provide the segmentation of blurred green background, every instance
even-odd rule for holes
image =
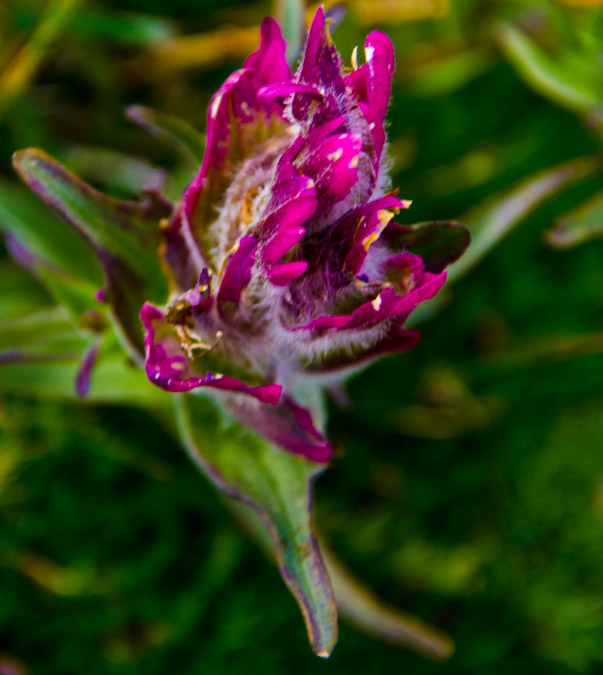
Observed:
[[[349,568],[391,604],[418,615],[453,636],[457,651],[447,663],[436,663],[362,635],[343,625],[339,643],[330,661],[318,661],[309,650],[299,612],[275,571],[239,530],[169,434],[151,414],[139,410],[56,400],[51,391],[27,393],[0,381],[0,667],[1,675],[261,673],[563,674],[603,672],[603,249],[603,183],[601,169],[591,170],[537,206],[534,185],[514,202],[504,201],[512,187],[564,162],[600,153],[603,136],[603,7],[595,0],[534,1],[524,0],[350,0],[348,12],[333,36],[345,60],[373,27],[387,30],[396,45],[397,71],[389,119],[393,182],[413,205],[406,222],[461,217],[483,204],[505,211],[500,233],[518,226],[494,248],[497,231],[477,240],[493,251],[460,276],[436,314],[421,324],[422,342],[410,353],[381,361],[350,382],[348,409],[331,405],[329,432],[339,452],[333,468],[317,484],[317,522]],[[100,188],[120,195],[132,193],[156,167],[173,167],[175,155],[124,118],[123,107],[136,102],[181,116],[203,130],[209,96],[257,43],[257,25],[273,4],[230,0],[6,0],[0,7],[0,183],[4,192],[18,190],[9,162],[14,149],[41,146]],[[0,250],[0,320],[22,318],[50,302],[48,296]],[[531,211],[519,224],[511,209]]]

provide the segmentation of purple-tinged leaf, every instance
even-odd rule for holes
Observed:
[[[22,185],[2,180],[0,184],[0,229],[16,237],[35,258],[46,262],[70,276],[100,286],[103,277],[101,267],[92,250],[67,224],[34,199]]]
[[[175,398],[179,428],[184,443],[193,461],[212,482],[229,496],[253,510],[260,519],[271,540],[272,549],[284,579],[301,608],[314,652],[321,657],[330,656],[337,639],[337,615],[333,593],[313,530],[313,483],[325,467],[299,456],[284,452],[231,420],[220,420],[219,413],[208,398],[188,395]]]
[[[87,396],[90,390],[91,382],[91,377],[92,371],[96,363],[99,351],[100,345],[98,342],[94,342],[86,351],[83,358],[75,380],[75,392],[78,397],[83,397]]]
[[[165,208],[157,203],[121,201],[103,194],[81,180],[56,160],[42,151],[34,148],[16,152],[13,157],[13,164],[20,177],[38,197],[55,211],[103,256],[110,256],[124,263],[143,279],[148,278],[151,287],[159,285],[159,281],[150,277],[162,278],[156,252],[160,242],[158,223],[159,219],[168,215]]]
[[[421,336],[418,331],[404,328],[398,323],[394,323],[382,337],[378,339],[372,347],[356,353],[348,348],[333,348],[311,361],[304,369],[317,375],[324,374],[330,377],[337,375],[341,377],[353,372],[379,358],[383,356],[408,351],[416,346]]]
[[[576,208],[563,214],[556,219],[554,228],[549,230],[544,233],[545,242],[554,249],[569,249],[589,241],[603,237],[603,192],[598,192]]]
[[[577,158],[538,172],[520,182],[504,193],[495,195],[473,211],[466,214],[459,219],[466,225],[471,233],[472,243],[466,254],[459,260],[451,265],[448,272],[448,278],[450,282],[456,281],[476,265],[506,236],[526,217],[536,208],[549,198],[576,182],[598,171],[603,167],[603,158],[599,154]]]
[[[123,202],[104,195],[82,181],[46,153],[36,149],[15,152],[13,163],[20,176],[37,195],[71,225],[94,249],[104,268],[107,286],[105,296],[112,310],[125,345],[134,359],[141,360],[143,351],[138,312],[145,299],[164,301],[167,294],[167,286],[156,252],[160,242],[158,224],[160,218],[166,215],[165,206],[156,202]]]
[[[69,313],[76,325],[87,311],[99,310],[98,304],[94,299],[95,292],[97,287],[89,282],[73,277],[46,260],[40,258],[23,245],[19,238],[9,232],[6,236],[6,246],[13,259],[17,262],[43,285],[59,305],[63,306]]]
[[[254,402],[245,397],[231,397],[227,400],[222,400],[226,408],[236,419],[288,452],[302,456],[315,462],[325,463],[331,460],[333,453],[333,448],[325,439],[315,426],[310,410],[300,405],[289,396],[285,395],[277,404],[268,405],[264,402]]]

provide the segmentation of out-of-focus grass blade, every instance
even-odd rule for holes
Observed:
[[[323,541],[320,541],[320,551],[335,593],[335,601],[343,619],[360,630],[376,638],[400,647],[408,648],[435,659],[446,659],[452,654],[454,647],[449,637],[429,626],[416,617],[397,610],[383,602],[357,580]],[[245,531],[251,536],[271,562],[276,562],[271,541],[259,517],[249,507],[231,500],[227,506]]]
[[[286,55],[289,65],[293,67],[301,52],[305,31],[305,4],[304,0],[276,0],[275,7],[275,15],[283,33],[283,36],[287,42],[287,50]]]
[[[417,2],[417,0],[355,0],[350,6],[359,23],[366,25],[373,25],[377,23],[384,23],[389,25],[429,19],[436,19],[445,16],[450,10],[450,0],[424,0]]]
[[[327,657],[333,651],[337,638],[337,614],[333,594],[313,531],[313,509],[312,488],[314,480],[323,471],[324,466],[284,451],[248,431],[232,420],[220,419],[220,414],[208,396],[186,395],[174,398],[181,438],[192,460],[205,475],[229,497],[242,503],[245,511],[254,512],[260,519],[271,540],[271,549],[277,560],[284,579],[302,610],[313,650],[318,656]]]
[[[150,133],[166,141],[174,147],[195,167],[201,166],[205,152],[205,137],[187,122],[171,115],[138,105],[131,105],[126,110],[127,117]]]
[[[2,258],[0,262],[0,321],[10,320],[29,315],[44,308],[50,308],[51,300],[49,296],[35,279],[15,262],[8,258]]]
[[[493,54],[492,50],[482,46],[468,48],[464,47],[453,52],[443,50],[439,58],[419,66],[403,61],[397,69],[397,77],[405,82],[405,91],[410,94],[421,96],[439,96],[459,89],[477,77],[490,68],[493,61]]]
[[[102,283],[102,270],[92,250],[82,238],[53,213],[40,204],[35,196],[18,184],[6,181],[0,181],[0,229],[10,233],[23,243],[32,254],[62,270],[73,277],[87,281],[99,287]]]
[[[495,353],[483,360],[496,371],[501,371],[507,373],[514,368],[526,368],[551,363],[558,363],[579,357],[603,353],[603,331],[569,335],[548,335],[527,340],[516,346]]]
[[[46,55],[59,38],[73,18],[82,0],[49,0],[38,26],[27,42],[18,52],[0,75],[0,118],[11,103],[25,91]]]
[[[575,209],[565,213],[556,219],[554,228],[544,233],[545,242],[551,247],[559,249],[568,249],[591,240],[603,237],[603,191],[601,191]]]
[[[71,167],[76,174],[102,188],[117,191],[121,194],[132,195],[138,195],[155,180],[160,171],[147,161],[135,156],[103,147],[78,145],[70,147],[61,154],[61,160]]]
[[[90,43],[99,39],[108,39],[124,44],[129,44],[141,47],[149,47],[172,37],[175,32],[175,26],[168,20],[162,17],[132,12],[119,11],[96,5],[89,4],[81,9],[74,18],[69,29],[79,39],[84,39]]]
[[[465,216],[460,217],[458,221],[468,226],[472,237],[472,243],[461,259],[451,265],[448,272],[448,280],[453,281],[463,276],[476,265],[507,235],[528,215],[547,199],[571,184],[601,169],[603,165],[603,157],[595,155],[575,159],[537,173],[513,187],[509,192],[496,196]]]
[[[594,112],[603,102],[603,78],[593,82],[583,77],[577,77],[569,67],[564,67],[555,61],[539,48],[537,44],[522,32],[510,24],[506,23],[501,25],[498,31],[498,41],[502,50],[523,80],[542,95],[561,106],[585,115]]]
[[[63,308],[54,308],[41,310],[30,316],[10,320],[0,321],[0,353],[5,351],[28,347],[36,343],[47,341],[73,334],[74,326]]]
[[[158,78],[169,76],[172,72],[191,69],[210,68],[227,61],[241,61],[257,48],[259,40],[259,31],[257,25],[248,27],[227,27],[195,35],[180,36],[163,41],[144,53],[129,60],[123,66],[124,75],[129,78],[142,81],[154,81]]]
[[[13,258],[17,261],[37,279],[55,299],[58,304],[66,308],[75,323],[79,322],[83,314],[90,310],[98,310],[98,304],[94,297],[98,286],[87,281],[71,276],[53,265],[31,253],[21,241],[10,232],[6,237],[6,245]]]
[[[93,404],[110,404],[132,406],[142,408],[163,409],[170,403],[169,395],[150,383],[142,370],[127,360],[122,353],[101,354],[91,374],[91,387],[85,398],[76,400],[75,383],[81,362],[81,349],[76,353],[70,351],[41,354],[39,356],[24,354],[22,358],[6,358],[0,361],[0,392],[7,392],[39,399],[80,401]]]
[[[382,601],[352,575],[325,545],[321,542],[321,550],[334,590],[338,608],[343,619],[361,631],[386,642],[415,651],[429,657],[440,660],[449,658],[454,650],[453,642],[449,637],[438,630],[429,626],[416,617],[391,607]]]

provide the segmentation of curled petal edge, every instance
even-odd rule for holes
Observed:
[[[229,376],[208,372],[203,376],[192,374],[190,362],[182,350],[174,351],[175,340],[171,338],[163,338],[164,344],[156,340],[156,332],[155,324],[159,322],[165,323],[163,313],[156,307],[146,302],[139,314],[145,328],[145,369],[148,379],[154,384],[169,392],[178,393],[190,391],[199,387],[212,387],[217,389],[246,394],[265,404],[277,405],[281,397],[282,387],[276,384],[263,385],[252,387],[237,379]]]

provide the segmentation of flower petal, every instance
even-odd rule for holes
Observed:
[[[289,396],[283,396],[279,404],[271,406],[251,403],[240,398],[227,400],[226,405],[227,409],[240,421],[283,449],[316,462],[328,462],[333,456],[333,447],[327,442],[314,425],[309,411],[298,404]]]
[[[185,193],[180,207],[172,219],[167,235],[166,260],[178,276],[185,259],[188,276],[181,275],[179,281],[181,288],[189,287],[204,266],[212,264],[212,242],[208,240],[208,227],[215,219],[215,208],[228,187],[235,165],[248,155],[266,133],[266,129],[284,127],[282,102],[258,96],[258,90],[268,85],[286,81],[291,74],[285,59],[286,45],[274,20],[269,18],[262,23],[260,48],[247,59],[243,67],[229,76],[210,102],[207,131],[207,147],[202,166]]]
[[[282,386],[274,384],[252,387],[235,378],[210,372],[202,376],[196,374],[173,329],[165,320],[162,311],[146,302],[140,314],[145,330],[145,368],[148,380],[167,391],[175,393],[189,391],[198,387],[207,386],[232,392],[245,393],[263,403],[276,405],[280,399]]]
[[[228,258],[217,298],[219,305],[227,302],[238,303],[240,299],[243,289],[249,284],[257,250],[257,239],[253,236],[245,236],[240,239],[236,249]]]

